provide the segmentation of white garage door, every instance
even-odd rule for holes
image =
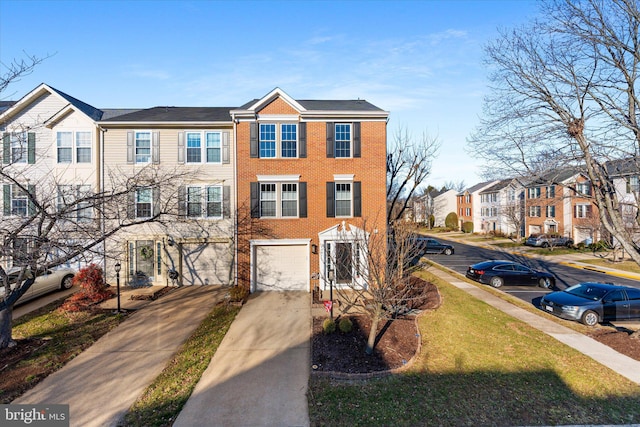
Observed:
[[[229,244],[221,243],[205,243],[201,244],[183,244],[183,285],[225,285],[230,283],[231,279],[232,253],[232,249]]]
[[[260,245],[255,247],[254,275],[255,281],[255,289],[259,291],[273,290],[278,291],[294,290],[299,291],[309,291],[309,274],[308,249],[306,245]]]

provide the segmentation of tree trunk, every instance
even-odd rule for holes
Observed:
[[[372,354],[374,350],[377,333],[378,326],[382,309],[382,304],[377,303],[372,314],[371,321],[371,326],[366,347],[366,354]]]
[[[12,307],[8,306],[3,310],[0,311],[0,349],[15,346],[16,342],[12,338]]]

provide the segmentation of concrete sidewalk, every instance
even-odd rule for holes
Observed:
[[[198,326],[215,305],[227,292],[227,288],[216,286],[190,286],[177,289],[157,300],[148,302],[144,309],[129,315],[132,317],[104,336],[58,371],[49,376],[34,388],[13,402],[17,404],[70,404],[70,426],[115,426],[142,392],[162,371],[171,357]]]
[[[177,427],[210,426],[214,425],[229,426],[309,426],[308,404],[306,396],[310,370],[311,296],[309,292],[260,292],[252,295],[235,319],[190,398],[173,425]]]
[[[457,278],[453,275],[434,268],[429,271],[443,280],[498,309],[553,337],[563,343],[590,357],[601,364],[634,382],[640,385],[640,362],[620,353],[605,345],[595,340],[536,314],[516,306],[476,286]]]

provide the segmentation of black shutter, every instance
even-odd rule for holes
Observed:
[[[28,164],[35,164],[36,156],[36,137],[35,133],[29,132],[27,135],[27,154]]]
[[[327,217],[331,218],[335,217],[335,182],[326,182],[326,211]]]
[[[259,158],[258,132],[258,123],[253,121],[250,125],[250,158]]]
[[[302,218],[307,218],[307,183],[305,182],[299,182],[298,187],[299,185],[299,217]]]
[[[259,194],[260,186],[259,182],[250,182],[250,200],[251,218],[260,218],[260,208],[259,201],[260,203]]]
[[[127,208],[126,206],[127,212],[127,218],[130,219],[135,219],[136,217],[136,194],[137,190],[136,189],[132,189],[130,193],[127,195],[128,201]]]
[[[298,153],[299,158],[306,158],[307,156],[307,148],[306,131],[307,123],[302,121],[299,125],[299,155]]]
[[[361,181],[357,181],[353,183],[353,207],[354,211],[353,216],[356,217],[360,217],[362,216],[361,207],[362,203],[361,198]]]
[[[334,138],[335,130],[335,126],[333,122],[326,122],[326,158],[335,158],[334,149],[335,143]]]
[[[353,125],[353,142],[354,146],[353,155],[354,158],[360,158],[361,156],[361,123],[359,122],[354,122]]]

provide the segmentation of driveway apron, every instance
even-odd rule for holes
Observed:
[[[191,286],[178,289],[151,303],[143,309],[130,315],[129,319],[107,334],[61,369],[48,377],[34,388],[13,402],[17,404],[70,404],[70,426],[115,426],[142,392],[162,371],[171,357],[198,326],[219,300],[223,298],[228,289],[217,286]]]
[[[237,316],[187,403],[175,422],[173,427],[186,427],[216,425],[225,426],[309,426],[309,418],[306,394],[308,385],[310,360],[310,344],[311,294],[307,292],[260,292],[253,294]]]

